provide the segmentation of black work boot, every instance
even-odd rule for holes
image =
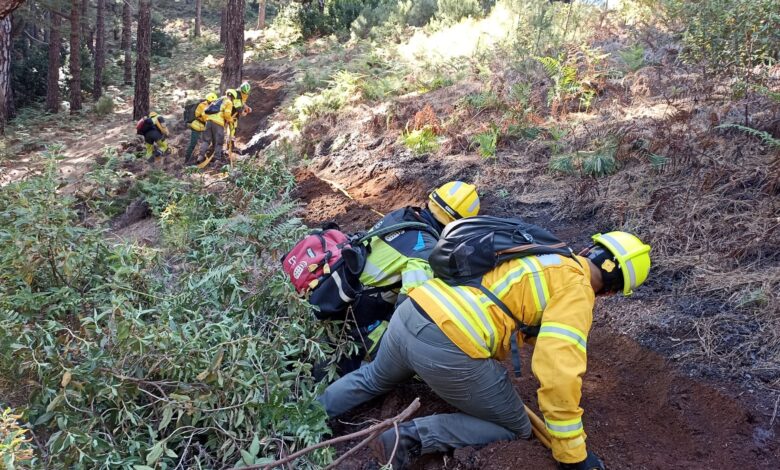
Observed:
[[[393,470],[400,470],[405,469],[410,462],[411,458],[419,455],[421,448],[421,440],[416,427],[413,421],[398,424],[398,434],[394,427],[385,431],[376,439],[370,444],[375,458],[383,465],[391,462]],[[396,448],[396,440],[399,442]],[[395,455],[392,454],[395,447]],[[392,461],[388,462],[392,457]]]

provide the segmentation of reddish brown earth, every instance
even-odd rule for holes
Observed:
[[[753,412],[752,404],[742,392],[727,392],[729,386],[719,383],[704,383],[685,376],[658,354],[646,349],[630,338],[610,330],[603,307],[597,307],[589,343],[589,366],[584,381],[582,403],[589,447],[601,456],[609,468],[654,469],[666,468],[751,469],[777,468],[780,457],[780,447],[768,419]],[[395,178],[387,173],[363,179],[348,192],[359,200],[351,199],[316,176],[311,169],[299,169],[296,175],[299,185],[297,196],[307,204],[306,221],[313,226],[333,219],[349,230],[365,229],[379,217],[371,209],[372,195],[379,193],[386,195],[382,200],[390,205],[396,196],[405,203],[425,197],[418,189],[427,186],[426,180],[407,192],[384,183]],[[556,467],[550,453],[537,440],[494,443],[481,449],[469,448],[457,450],[453,455],[430,455],[416,459],[412,469],[507,469],[521,465],[527,468],[552,469]],[[348,415],[331,423],[334,435],[342,435],[367,427],[371,422],[395,416],[417,396],[423,402],[418,416],[454,411],[421,383],[410,383],[399,387],[397,391],[359,407]],[[532,409],[537,409],[535,395],[536,383],[530,372],[530,347],[523,354],[523,376],[516,380],[518,391]],[[368,449],[362,449],[340,468],[358,470],[379,468]],[[505,212],[498,202],[485,198],[486,212]],[[338,446],[341,453],[359,443],[355,441]],[[559,232],[573,233],[577,227],[561,226]],[[358,171],[351,176],[359,179],[368,175]]]

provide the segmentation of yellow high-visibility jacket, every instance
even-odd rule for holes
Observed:
[[[219,113],[210,114],[206,114],[207,121],[212,121],[221,126],[232,124],[233,120],[232,111],[233,107],[232,100],[226,97],[221,99],[221,104]]]
[[[433,278],[433,273],[428,262],[428,258],[437,241],[436,237],[424,230],[406,229],[374,238],[370,243],[370,251],[359,280],[366,287],[385,287],[400,284],[399,294],[407,294],[409,290]],[[439,228],[432,215],[423,209],[407,207],[390,212],[371,228],[372,230],[404,222],[422,222],[428,224],[438,232]],[[384,298],[395,300],[396,295],[389,295]]]
[[[482,277],[482,285],[487,288],[506,305],[513,315],[513,320],[477,287],[450,286],[440,279],[433,279],[412,290],[409,295],[459,348],[472,358],[489,358],[504,359],[510,350],[511,335],[518,326],[515,319],[531,326],[541,325],[537,338],[528,338],[518,333],[521,340],[535,345],[532,361],[532,370],[540,384],[538,391],[538,401],[548,430],[553,438],[551,443],[554,457],[558,462],[575,463],[584,460],[587,456],[584,431],[581,419],[583,411],[580,405],[582,377],[586,370],[587,358],[587,338],[592,322],[595,295],[590,283],[590,271],[587,259],[580,257],[574,259],[556,255],[541,255],[508,260]]]
[[[205,111],[208,107],[210,103],[206,100],[202,100],[198,105],[195,110],[195,118],[190,124],[190,128],[200,132],[204,130],[207,117]]]

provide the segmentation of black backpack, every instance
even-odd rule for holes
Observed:
[[[518,330],[528,337],[536,337],[539,332],[539,325],[527,325],[515,318],[510,309],[491,291],[481,284],[482,276],[507,260],[529,256],[549,254],[556,254],[573,258],[574,254],[568,246],[549,231],[517,218],[502,218],[490,216],[475,216],[454,221],[446,226],[429,258],[429,263],[435,275],[451,285],[466,285],[478,288],[516,324]],[[519,351],[514,333],[511,337],[512,360],[515,375],[519,378],[521,369]]]
[[[185,103],[184,108],[183,115],[183,119],[185,124],[189,124],[196,119],[195,113],[197,108],[204,100],[190,100]]]
[[[429,258],[429,263],[435,275],[449,284],[458,285],[472,284],[504,261],[521,257],[546,254],[557,254],[569,257],[573,256],[572,250],[563,242],[547,230],[517,218],[502,218],[490,216],[475,216],[454,221],[446,226]]]

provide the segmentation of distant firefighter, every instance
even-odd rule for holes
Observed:
[[[151,161],[155,158],[167,153],[168,149],[167,137],[169,136],[169,131],[165,124],[164,118],[155,112],[151,112],[146,116],[137,122],[136,127],[137,134],[144,137],[146,151],[144,156]]]

